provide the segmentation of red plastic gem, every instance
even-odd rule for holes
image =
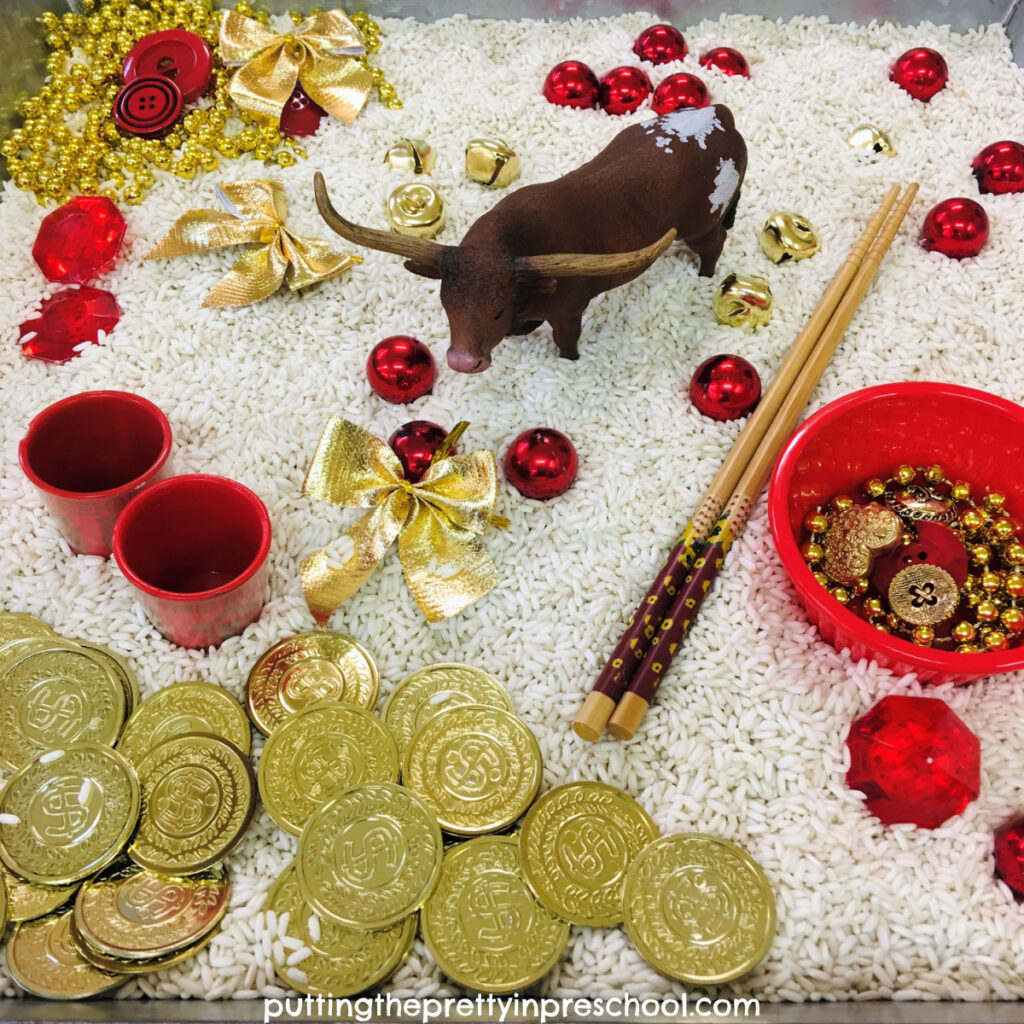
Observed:
[[[407,479],[413,483],[418,482],[426,472],[435,454],[449,433],[443,427],[429,421],[417,420],[405,424],[394,432],[389,439],[388,443],[401,462]],[[455,454],[456,448],[451,453]]]
[[[39,317],[22,323],[19,328],[23,352],[30,357],[53,363],[64,363],[78,355],[78,347],[90,343],[98,343],[98,332],[109,333],[119,321],[121,313],[114,296],[109,291],[88,287],[60,291],[42,303]],[[29,334],[35,335],[24,341]]]
[[[123,132],[144,137],[158,137],[168,134],[182,112],[183,102],[181,93],[176,84],[169,78],[156,76],[145,78],[138,78],[123,86],[115,98],[113,109],[113,117],[119,129]]]
[[[318,129],[326,111],[311,99],[300,86],[296,87],[282,110],[280,122],[280,131],[290,136],[297,137],[313,135]]]
[[[676,110],[706,107],[710,101],[709,91],[703,81],[697,76],[685,72],[667,76],[657,87],[652,98],[652,107],[658,115],[670,113]]]
[[[890,69],[890,79],[915,99],[926,102],[944,88],[948,79],[948,69],[944,58],[936,51],[929,48],[919,47],[907,51],[898,58]]]
[[[656,65],[682,60],[688,52],[684,37],[674,26],[664,23],[658,23],[644,30],[635,40],[633,51],[640,59],[648,61]]]
[[[107,197],[77,196],[43,218],[32,250],[34,258],[47,280],[71,284],[82,284],[109,270],[114,264],[126,230],[126,223],[117,206]]]
[[[996,875],[1004,881],[1017,897],[1024,899],[1024,817],[1007,823],[996,831],[994,839],[994,858]]]
[[[750,77],[750,71],[748,62],[740,52],[730,47],[723,47],[712,48],[702,55],[699,62],[701,66],[710,69],[715,69],[729,76],[735,76]]]
[[[755,407],[761,396],[761,382],[757,370],[751,363],[739,356],[726,354],[712,357],[701,364],[694,373],[690,382],[690,398],[697,410],[710,418],[721,421],[736,419],[745,415]]]
[[[436,365],[432,354],[427,346],[412,336],[399,335],[385,338],[372,349],[367,362],[367,374],[371,388],[386,401],[397,404],[411,402],[431,392],[436,376]]]
[[[609,114],[620,115],[632,112],[639,108],[650,95],[652,90],[651,82],[645,72],[638,68],[630,66],[619,66],[611,70],[600,81],[600,105]]]
[[[589,109],[598,105],[599,97],[599,84],[596,76],[590,67],[581,61],[568,60],[558,64],[548,74],[543,85],[543,94],[548,101],[554,104],[575,109]]]
[[[566,491],[573,482],[577,473],[578,461],[576,450],[567,436],[552,428],[536,428],[522,432],[512,443],[506,453],[504,467],[508,481],[527,498],[545,499],[557,496]]]
[[[973,162],[972,169],[982,193],[1000,194],[1024,192],[1024,145],[1015,141],[1007,140],[993,143],[981,151]]]
[[[989,222],[985,209],[973,199],[961,197],[944,200],[932,208],[925,217],[920,236],[922,246],[929,251],[939,252],[951,258],[959,259],[976,256],[984,246],[989,234]]]
[[[906,696],[887,696],[852,724],[847,742],[852,762],[846,778],[849,786],[864,793],[866,807],[885,824],[912,823],[921,828],[937,828],[954,815],[960,814],[980,791],[980,745],[978,739],[941,699]]]
[[[127,84],[137,79],[161,76],[173,80],[181,93],[184,104],[194,102],[203,94],[211,78],[213,66],[210,48],[200,35],[180,29],[172,29],[149,34],[141,38],[126,55],[122,69],[122,81]]]

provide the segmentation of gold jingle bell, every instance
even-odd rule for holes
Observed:
[[[466,172],[469,178],[488,187],[495,188],[506,187],[520,176],[521,170],[519,155],[503,140],[495,138],[475,138],[468,143],[466,149]]]
[[[393,168],[406,172],[417,174],[431,173],[436,164],[436,155],[431,145],[423,139],[407,138],[402,138],[388,149],[383,161]]]
[[[439,192],[430,185],[418,183],[410,183],[398,187],[389,196],[387,202],[387,212],[393,230],[400,234],[424,238],[431,238],[439,232],[445,221],[445,211],[444,202]]]
[[[871,123],[864,123],[857,126],[846,139],[847,144],[853,149],[891,156],[897,155],[890,138],[886,132]]]
[[[720,284],[716,290],[712,302],[713,311],[717,320],[725,325],[753,330],[770,322],[773,309],[773,297],[767,279],[759,275],[730,273]]]
[[[815,229],[808,219],[801,214],[788,211],[776,211],[770,215],[760,233],[759,238],[762,248],[769,260],[776,264],[809,258],[820,250],[820,239]]]

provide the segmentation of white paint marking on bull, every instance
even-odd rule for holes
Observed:
[[[656,144],[670,154],[672,151],[670,147],[673,137],[685,142],[693,138],[701,149],[706,149],[706,140],[709,134],[722,126],[713,107],[679,110],[657,118],[648,123],[647,134],[658,133]]]
[[[724,208],[731,200],[736,191],[739,181],[739,176],[734,161],[730,158],[719,159],[718,171],[714,184],[714,189],[709,197],[710,208],[712,213],[716,213]]]

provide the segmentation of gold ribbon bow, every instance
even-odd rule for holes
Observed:
[[[333,543],[303,560],[300,567],[305,598],[319,626],[324,626],[338,606],[360,588],[396,538],[403,571],[416,602],[431,623],[450,617],[490,591],[499,582],[499,573],[479,538],[491,525],[506,528],[509,520],[493,514],[497,483],[495,460],[490,450],[452,456],[447,454],[468,424],[460,423],[448,437],[420,482],[413,484],[404,478],[401,463],[387,444],[353,423],[333,416],[323,433],[302,489],[305,495],[343,506],[371,509]]]
[[[365,104],[373,83],[370,71],[354,57],[365,53],[364,39],[356,25],[340,10],[332,10],[311,15],[293,33],[277,34],[257,21],[230,10],[222,19],[219,39],[220,55],[227,65],[241,65],[232,77],[228,90],[235,103],[264,124],[279,125],[282,110],[298,82],[312,100],[346,124],[354,121]]]
[[[181,216],[146,258],[151,259],[190,255],[202,251],[236,244],[259,244],[239,258],[229,273],[216,285],[203,302],[203,307],[245,305],[270,295],[286,280],[292,292],[307,287],[348,269],[362,258],[343,253],[324,241],[295,235],[283,226],[287,209],[283,183],[272,180],[248,180],[230,183],[216,189],[225,210],[191,210]]]

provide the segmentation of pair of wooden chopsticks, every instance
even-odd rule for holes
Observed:
[[[833,279],[770,384],[659,573],[587,697],[572,728],[585,740],[597,740],[606,726],[617,739],[633,737],[676,650],[687,633],[735,537],[739,534],[768,477],[779,451],[796,426],[808,400],[873,279],[919,188],[915,182],[900,196],[900,187],[894,184]]]

